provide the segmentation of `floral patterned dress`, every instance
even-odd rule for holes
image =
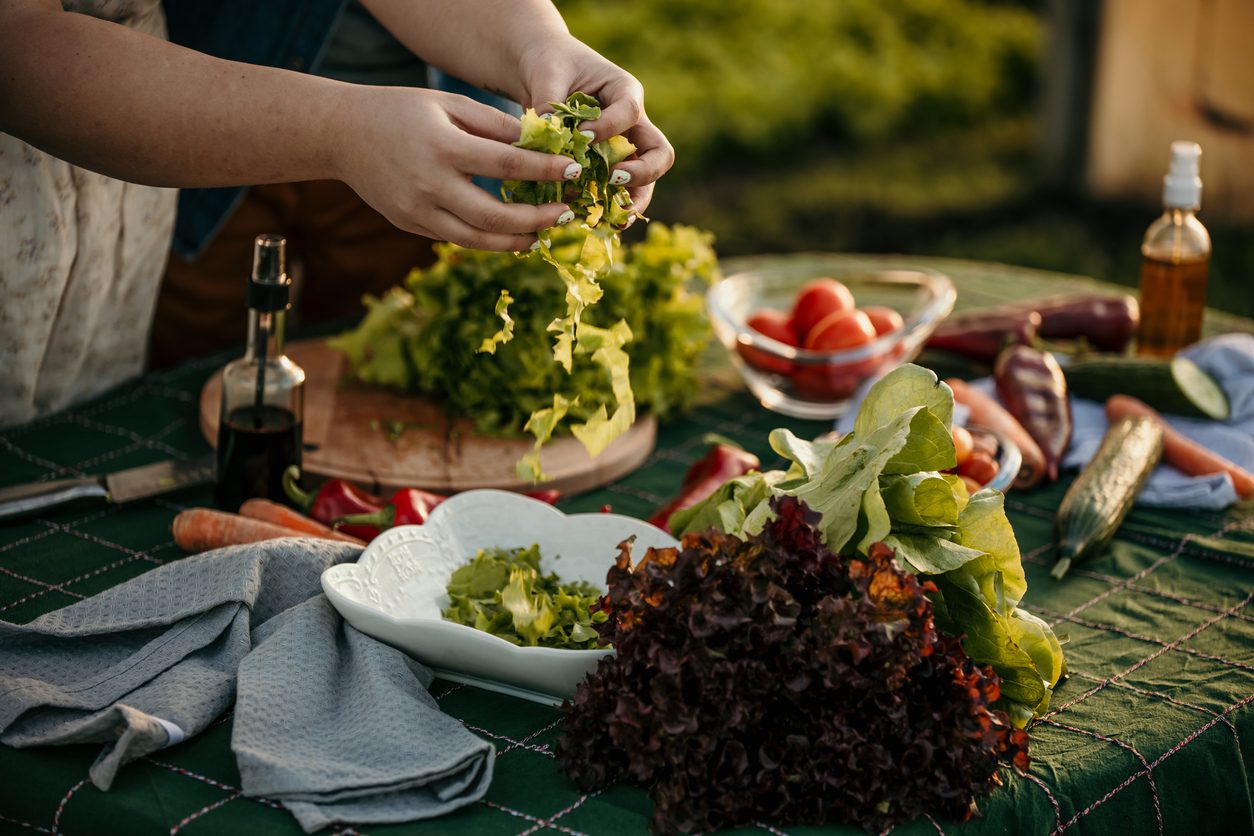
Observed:
[[[0,427],[25,422],[96,394],[142,372],[156,297],[170,247],[177,190],[130,184],[70,164],[0,132]],[[167,33],[159,0],[84,0],[63,4],[68,11],[86,13],[162,38]]]

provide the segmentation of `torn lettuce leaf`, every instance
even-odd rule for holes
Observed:
[[[607,620],[604,612],[592,613],[591,608],[600,597],[601,592],[586,582],[562,582],[555,573],[541,574],[539,548],[535,544],[526,548],[479,550],[473,558],[453,572],[447,590],[450,602],[443,614],[445,619],[490,633],[515,645],[589,649],[598,647],[598,635],[593,625]]]
[[[510,341],[513,336],[513,321],[508,312],[509,305],[514,301],[507,290],[502,289],[495,308],[495,313],[502,321],[502,327],[496,333],[484,339],[477,351],[481,353],[494,354],[497,346]]]

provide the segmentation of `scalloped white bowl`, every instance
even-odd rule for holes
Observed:
[[[606,575],[617,556],[619,543],[634,535],[633,555],[638,558],[646,549],[678,546],[677,540],[647,522],[621,515],[600,513],[568,515],[543,502],[504,490],[472,490],[454,496],[438,505],[423,526],[400,526],[386,531],[367,546],[357,563],[332,566],[321,575],[322,588],[336,610],[358,630],[400,649],[434,669],[442,677],[553,705],[572,695],[578,684],[611,649],[581,650],[516,646],[491,634],[441,619],[449,601],[445,588],[454,570],[472,558],[479,549],[539,546],[543,571],[555,571],[563,581],[584,580],[604,591]]]

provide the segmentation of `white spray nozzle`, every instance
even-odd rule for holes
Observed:
[[[1199,173],[1200,144],[1188,141],[1174,141],[1171,146],[1171,156],[1168,174],[1164,178],[1163,201],[1165,206],[1171,207],[1195,209],[1200,207],[1202,184]]]

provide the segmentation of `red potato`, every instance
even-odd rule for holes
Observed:
[[[1023,462],[1013,485],[1019,488],[1031,488],[1040,483],[1046,472],[1044,455],[1039,446],[1016,419],[993,399],[956,378],[950,378],[945,381],[951,388],[956,401],[969,409],[972,424],[983,426],[1001,433],[1012,441],[1020,448]]]
[[[756,312],[749,317],[746,323],[750,328],[765,336],[769,337],[790,346],[794,346],[798,344],[789,325],[789,317],[781,311],[770,309],[764,309]],[[763,372],[787,375],[792,373],[793,365],[789,360],[775,356],[753,346],[738,345],[737,350],[745,361],[755,368]]]
[[[799,291],[792,309],[790,323],[798,345],[804,343],[811,329],[821,320],[834,313],[855,309],[856,305],[853,295],[843,283],[831,278],[817,278],[806,283]]]
[[[875,328],[868,316],[862,311],[854,309],[835,312],[822,319],[809,330],[804,342],[805,349],[817,351],[837,351],[855,348],[868,344],[876,338]]]
[[[883,306],[869,306],[862,309],[874,327],[878,337],[902,329],[904,325],[904,320],[900,313],[891,308]]]
[[[1254,497],[1254,475],[1234,463],[1203,447],[1175,430],[1153,409],[1139,400],[1125,395],[1116,395],[1106,400],[1106,415],[1111,424],[1128,416],[1145,416],[1158,421],[1163,431],[1163,459],[1186,474],[1192,476],[1204,476],[1224,472],[1228,473],[1234,484],[1238,496],[1243,499]]]

